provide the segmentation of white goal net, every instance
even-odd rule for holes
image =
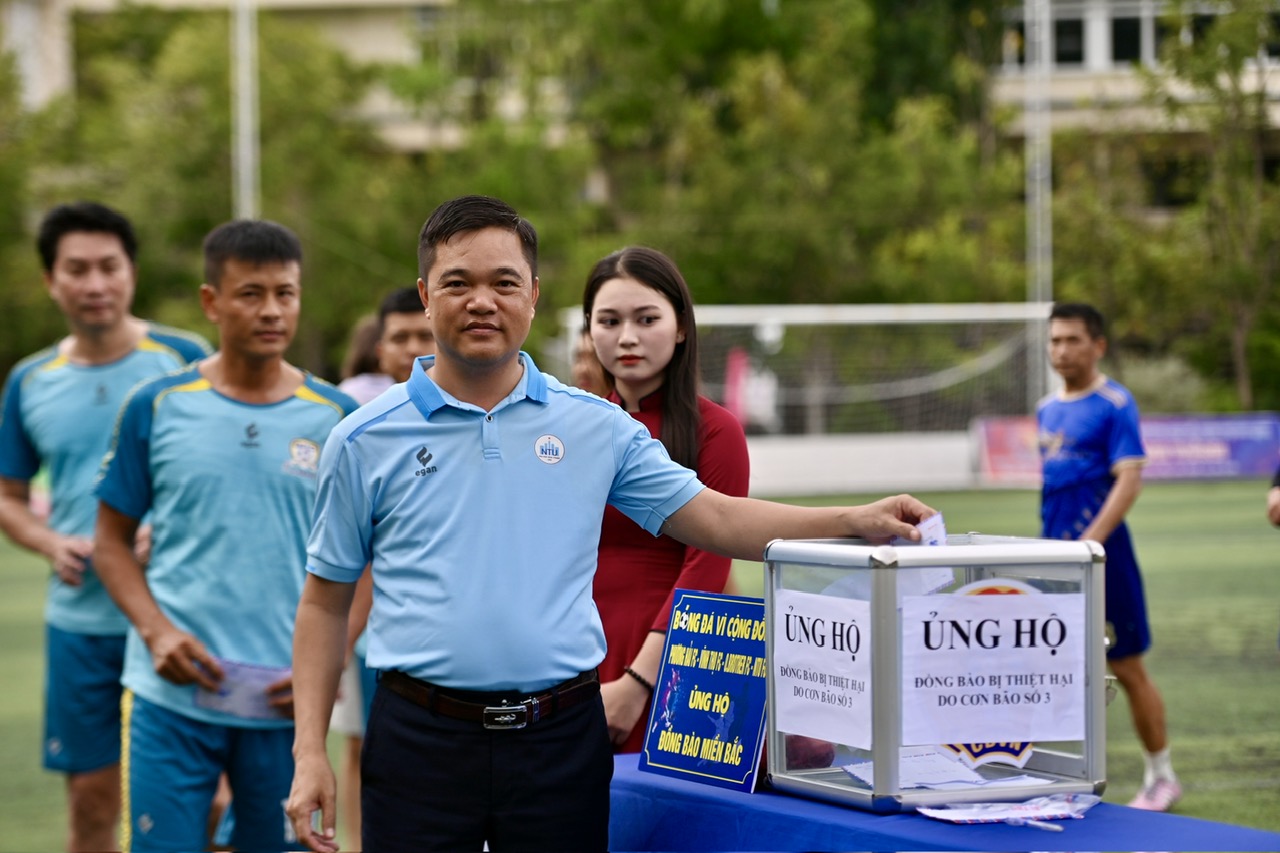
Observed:
[[[1043,303],[994,303],[986,304],[795,305],[697,306],[703,393],[736,413],[750,434],[840,434],[967,430],[977,417],[1027,414],[1046,388],[1043,337],[1051,305]],[[567,360],[581,324],[580,307],[562,312],[562,356]]]

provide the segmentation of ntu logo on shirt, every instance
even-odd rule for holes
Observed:
[[[548,464],[556,464],[564,458],[565,448],[563,442],[557,437],[548,433],[537,438],[535,442],[535,453],[540,460]]]
[[[94,405],[107,405],[109,401],[107,389],[105,385],[99,384],[96,389],[94,400]]]
[[[257,439],[259,435],[259,431],[255,423],[250,423],[245,428],[245,438],[241,443],[242,447],[250,448],[254,448],[259,446]]]
[[[429,462],[433,459],[433,453],[432,455],[424,445],[415,455],[415,458],[422,467],[415,471],[415,476],[425,476],[437,471],[436,466],[429,466]]]

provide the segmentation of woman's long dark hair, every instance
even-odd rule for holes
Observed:
[[[679,326],[684,331],[684,341],[676,343],[671,360],[663,371],[663,408],[660,440],[673,460],[693,470],[697,468],[700,420],[698,403],[699,375],[697,332],[692,299],[688,286],[675,263],[660,251],[648,247],[636,246],[622,249],[598,261],[588,276],[583,297],[584,321],[589,329],[595,299],[600,288],[607,281],[618,278],[630,278],[662,294],[674,308]],[[615,377],[605,368],[611,382]]]

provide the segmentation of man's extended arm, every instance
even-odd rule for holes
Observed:
[[[308,574],[299,605],[294,631],[293,674],[295,729],[294,755],[295,773],[286,809],[300,841],[312,850],[330,853],[338,849],[335,832],[336,820],[336,783],[326,750],[326,737],[346,651],[345,643],[355,584],[330,581]],[[316,812],[320,812],[320,830],[314,830],[312,820]]]
[[[765,546],[774,539],[805,539],[839,537],[860,537],[874,541],[887,541],[895,535],[916,541],[920,536],[914,526],[936,512],[910,495],[896,495],[867,505],[839,507],[803,507],[748,498],[730,497],[705,488],[668,519],[662,531],[688,545],[739,559],[762,561]]]
[[[1088,527],[1084,530],[1079,538],[1104,543],[1114,530],[1122,523],[1141,492],[1141,481],[1142,469],[1140,463],[1120,464],[1115,473],[1115,480],[1103,504]]]

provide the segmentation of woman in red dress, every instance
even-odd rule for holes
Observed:
[[[663,443],[672,459],[696,471],[702,483],[725,494],[743,497],[748,491],[749,463],[745,435],[737,419],[725,409],[698,393],[697,331],[689,288],[673,261],[657,250],[631,246],[598,261],[588,278],[583,299],[585,326],[613,390],[608,398],[625,409]],[[722,592],[729,575],[731,560],[683,545],[667,536],[653,537],[610,505],[604,515],[594,593],[606,635],[607,654],[600,668],[603,701],[615,752],[637,752],[642,746],[653,686],[658,673],[675,588]]]

